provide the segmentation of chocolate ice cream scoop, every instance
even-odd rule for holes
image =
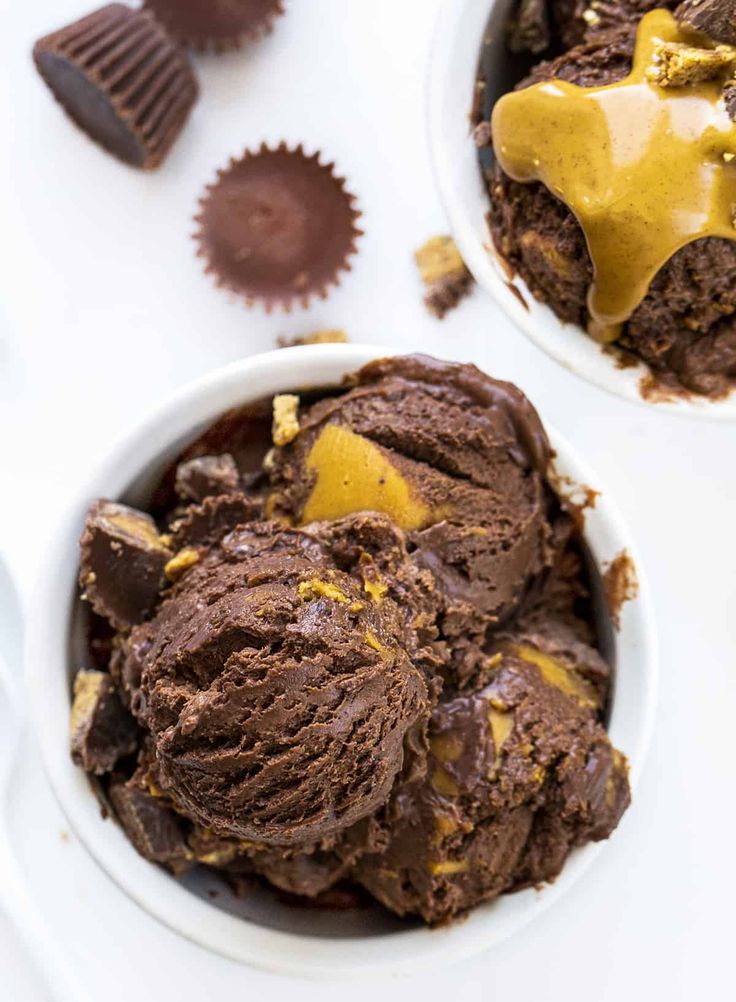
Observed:
[[[376,810],[386,799],[406,760],[423,755],[422,736],[430,698],[424,674],[408,653],[416,648],[405,613],[387,593],[378,599],[359,581],[338,568],[327,544],[316,533],[288,529],[271,521],[238,527],[186,569],[150,621],[133,630],[125,650],[124,679],[141,681],[131,700],[134,712],[154,738],[158,779],[178,808],[219,835],[277,845],[303,843],[333,835]]]
[[[639,159],[645,169],[649,163],[656,175],[648,184],[639,177],[624,186],[643,197],[655,189],[661,196],[651,202],[653,208],[671,216],[667,225],[703,220],[706,215],[678,209],[678,196],[686,203],[700,193],[712,216],[717,208],[721,222],[694,240],[693,233],[686,234],[688,241],[670,238],[667,249],[670,255],[642,287],[644,294],[620,326],[591,325],[596,336],[616,338],[616,344],[642,358],[658,379],[676,390],[683,389],[716,397],[728,393],[736,379],[736,325],[732,322],[735,306],[736,243],[731,218],[733,180],[729,166],[728,134],[733,146],[732,82],[727,53],[721,52],[725,64],[714,69],[715,79],[674,86],[656,76],[669,74],[668,55],[676,55],[687,73],[699,74],[715,49],[689,49],[674,43],[657,51],[646,90],[656,108],[669,108],[657,121],[676,120],[679,106],[706,108],[719,120],[718,132],[724,146],[712,155],[708,149],[700,156],[697,145],[708,135],[705,115],[692,127],[682,152],[695,164],[693,178],[698,176],[699,163],[712,164],[713,177],[722,177],[718,198],[705,198],[698,184],[683,184],[679,194],[667,191],[657,178],[666,175],[667,186],[680,184],[687,176],[683,156],[668,156],[668,149],[654,137],[640,137],[639,149],[653,152]],[[595,277],[586,238],[574,212],[570,211],[554,187],[554,194],[544,184],[515,180],[496,163],[490,172],[490,227],[497,251],[522,277],[535,297],[549,305],[561,320],[588,327],[591,317],[589,291]],[[552,79],[583,88],[602,88],[610,95],[610,84],[622,86],[631,73],[635,46],[636,10],[640,14],[648,4],[621,5],[621,22],[617,29],[589,33],[588,41],[560,55],[556,60],[539,63],[516,89],[526,95],[531,84],[546,84]],[[614,191],[612,174],[600,170],[597,191]],[[587,150],[599,150],[599,144],[590,142],[590,130],[578,136]],[[624,219],[624,201],[614,201],[611,211]],[[646,225],[649,233],[665,232],[656,220]],[[590,175],[590,163],[585,171],[573,171],[578,180]],[[599,12],[619,16],[617,5]],[[672,162],[678,162],[678,172],[667,169]],[[644,113],[632,120],[649,122]],[[610,227],[600,226],[600,233],[610,234]],[[667,14],[655,12],[660,24]],[[638,65],[648,67],[643,54]],[[624,283],[625,290],[633,288],[632,283]],[[710,167],[702,175],[711,177]]]
[[[463,684],[475,673],[486,631],[513,613],[531,580],[544,568],[548,559],[547,499],[544,480],[550,448],[536,412],[518,389],[487,377],[473,366],[446,363],[420,356],[381,360],[364,367],[355,378],[355,388],[342,396],[321,400],[300,416],[300,431],[292,444],[273,453],[271,511],[298,524],[337,518],[350,512],[381,511],[406,531],[415,562],[433,574],[440,601],[439,629],[454,651],[453,683]]]
[[[555,878],[573,847],[609,836],[629,802],[626,761],[612,746],[593,712],[530,661],[511,652],[501,655],[492,683],[478,693],[459,696],[435,708],[430,727],[430,754],[426,779],[406,785],[395,793],[383,816],[389,843],[382,853],[364,855],[354,870],[359,881],[388,908],[400,915],[418,914],[429,923],[442,922],[501,893]]]

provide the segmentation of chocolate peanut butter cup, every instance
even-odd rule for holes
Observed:
[[[33,58],[40,74],[70,118],[95,141],[109,152],[132,166],[153,170],[161,164],[183,127],[198,93],[198,87],[186,55],[171,39],[150,14],[115,2],[37,41],[33,49]]]
[[[260,300],[269,311],[276,304],[287,310],[296,302],[306,307],[312,296],[326,297],[329,286],[339,284],[338,272],[351,269],[347,258],[356,251],[355,240],[362,232],[355,224],[359,216],[354,197],[346,191],[344,179],[334,175],[333,164],[321,164],[319,152],[307,157],[301,146],[291,151],[283,142],[273,150],[263,144],[257,152],[247,152],[218,173],[217,180],[205,190],[197,217],[199,253],[206,261],[205,271],[213,276],[217,284],[243,297],[249,306]]]
[[[179,43],[203,51],[221,52],[237,48],[246,41],[258,41],[272,30],[274,20],[285,12],[282,0],[144,0],[144,7],[150,10],[158,20]]]

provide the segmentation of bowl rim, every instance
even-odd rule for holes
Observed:
[[[363,345],[328,344],[281,349],[250,357],[215,370],[180,388],[108,450],[54,527],[45,562],[27,608],[25,672],[31,712],[47,776],[73,831],[104,872],[148,913],[189,940],[233,960],[282,974],[339,978],[358,973],[416,973],[465,958],[503,941],[557,900],[593,862],[604,843],[590,844],[576,851],[554,884],[504,897],[499,903],[479,907],[464,921],[443,929],[412,928],[397,933],[343,938],[318,938],[268,928],[229,914],[190,892],[163,870],[140,858],[120,828],[101,819],[99,806],[82,771],[72,764],[67,748],[69,693],[69,627],[76,594],[77,541],[84,514],[91,500],[99,496],[120,496],[149,464],[158,468],[200,430],[227,409],[299,385],[331,385],[372,359],[398,353],[390,349]],[[617,641],[624,638],[638,688],[636,733],[624,749],[630,759],[632,789],[637,785],[651,736],[657,693],[657,639],[649,590],[639,554],[627,528],[605,488],[561,436],[548,429],[561,473],[604,492],[587,517],[611,553],[626,549],[634,560],[639,579],[639,596],[624,607]],[[600,547],[588,542],[600,567]],[[616,699],[609,730],[614,731]]]
[[[427,72],[426,111],[427,133],[434,176],[458,249],[475,279],[502,310],[510,321],[541,349],[570,372],[615,396],[660,412],[715,421],[736,421],[736,388],[727,397],[715,400],[697,395],[673,399],[645,400],[638,385],[650,370],[642,363],[618,369],[612,357],[575,325],[561,322],[549,307],[536,301],[519,275],[510,281],[491,245],[491,238],[485,219],[489,201],[478,164],[470,126],[467,130],[464,149],[453,131],[468,119],[483,36],[494,7],[509,0],[441,0],[432,38]],[[463,72],[461,106],[450,107],[452,83]],[[510,289],[516,288],[522,299]],[[473,210],[468,204],[472,197]]]

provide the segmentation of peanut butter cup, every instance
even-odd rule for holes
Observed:
[[[144,0],[144,7],[149,9],[174,38],[182,44],[199,50],[220,52],[237,48],[246,41],[258,41],[272,30],[274,20],[285,12],[282,0]]]
[[[242,296],[249,306],[260,300],[269,310],[278,304],[287,310],[296,302],[305,307],[312,296],[326,297],[330,285],[338,284],[338,272],[351,269],[347,258],[356,251],[355,240],[362,232],[355,224],[359,216],[354,197],[346,191],[344,179],[334,175],[333,164],[321,164],[319,152],[307,157],[300,145],[292,151],[283,143],[273,150],[263,144],[257,152],[248,152],[218,172],[217,180],[205,190],[197,217],[199,253],[206,261],[205,271],[213,276],[217,284]]]
[[[33,49],[33,56],[37,69],[57,100],[72,120],[95,141],[109,152],[130,165],[146,169],[157,168],[167,155],[185,123],[198,92],[197,84],[186,55],[171,39],[150,14],[115,2],[37,41]]]

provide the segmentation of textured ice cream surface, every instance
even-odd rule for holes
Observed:
[[[544,479],[549,458],[549,445],[536,412],[516,387],[490,379],[472,366],[452,365],[417,355],[371,363],[357,374],[354,388],[340,396],[317,402],[300,415],[300,431],[293,443],[273,454],[271,510],[297,524],[363,511],[382,511],[406,532],[413,560],[433,574],[440,603],[439,630],[452,652],[452,665],[447,668],[448,680],[462,687],[482,670],[482,649],[488,630],[510,617],[532,581],[549,564],[549,498]]]
[[[570,48],[584,41],[594,40],[597,36],[622,26],[636,24],[645,13],[656,8],[674,9],[677,0],[605,0],[550,0],[550,8],[558,39],[565,48]]]
[[[383,852],[363,856],[356,866],[356,878],[385,905],[399,915],[417,914],[431,924],[442,922],[506,891],[554,879],[573,847],[605,837],[614,829],[629,800],[626,762],[613,748],[592,710],[563,687],[549,681],[534,662],[509,651],[501,656],[492,682],[479,693],[461,695],[435,708],[430,727],[430,753],[426,778],[400,787],[383,814],[389,842]]]
[[[86,596],[106,618],[93,617],[89,657],[99,670],[81,672],[71,740],[74,759],[92,774],[138,853],[177,874],[201,864],[236,882],[263,879],[280,892],[318,902],[344,881],[359,882],[390,910],[437,923],[507,890],[555,876],[572,845],[608,833],[625,803],[625,774],[599,723],[607,706],[611,670],[595,649],[597,633],[576,524],[547,481],[550,448],[537,415],[522,393],[469,367],[412,357],[375,362],[352,376],[339,392],[302,395],[295,439],[266,457],[262,474],[253,465],[267,453],[271,402],[230,412],[189,446],[155,493],[151,516],[120,507],[108,502],[92,505],[82,555]],[[104,605],[88,579],[94,533],[105,545]],[[612,756],[614,802],[607,814],[597,795]],[[111,609],[128,595],[135,597],[135,613],[116,618]],[[584,787],[579,763],[587,755],[591,788]]]
[[[736,241],[712,237],[691,242],[677,251],[657,273],[645,298],[630,316],[617,343],[645,361],[666,385],[716,397],[731,390],[736,375],[736,283]],[[589,320],[587,297],[594,273],[583,232],[573,213],[540,182],[522,183],[511,180],[496,163],[489,179],[491,233],[497,250],[526,283],[534,297],[549,305],[560,319],[586,328]],[[585,87],[608,85],[623,80],[631,71],[637,20],[647,5],[638,2],[610,8],[601,4],[600,13],[606,20],[587,33],[585,41],[551,61],[537,64],[519,88],[554,78]]]
[[[218,834],[282,846],[317,839],[344,829],[382,805],[405,761],[405,749],[419,756],[429,696],[424,674],[407,653],[417,645],[407,638],[405,612],[387,595],[377,602],[361,584],[337,568],[328,548],[316,534],[267,521],[238,527],[186,571],[149,621],[132,631],[128,644],[126,677],[141,679],[131,705],[142,723],[153,734],[159,778],[179,808]]]

